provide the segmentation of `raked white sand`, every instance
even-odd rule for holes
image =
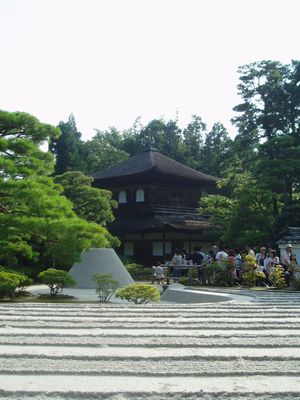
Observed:
[[[234,301],[219,303],[180,305],[173,304],[140,306],[113,304],[16,304],[0,303],[0,400],[70,400],[74,399],[139,400],[201,399],[206,400],[220,399],[225,400],[295,400],[300,398],[300,296],[296,293],[269,293],[257,293],[256,302]]]

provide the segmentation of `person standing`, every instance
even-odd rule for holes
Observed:
[[[213,260],[214,262],[216,259],[216,255],[218,252],[218,247],[216,245],[212,245],[211,250],[210,249],[209,253]]]
[[[288,270],[291,260],[292,251],[293,249],[291,244],[289,243],[287,244],[286,245],[285,250],[281,255],[281,263],[286,271]]]
[[[230,249],[228,252],[228,265],[232,272],[233,279],[237,277],[236,264],[236,253],[234,249]]]
[[[194,248],[194,252],[192,255],[192,257],[193,265],[197,265],[198,267],[198,280],[203,283],[205,283],[204,280],[205,280],[204,267],[205,254],[203,253],[202,248],[201,246],[195,246]]]
[[[291,254],[290,260],[291,258],[290,266],[293,273],[293,275],[296,279],[300,279],[300,267],[297,262],[297,259],[295,254]]]
[[[267,268],[266,273],[268,278],[270,274],[275,271],[275,265],[279,265],[279,258],[276,254],[276,252],[275,250],[271,250],[269,256],[267,260]]]
[[[267,260],[266,247],[262,247],[259,249],[259,253],[257,253],[255,257],[258,265],[258,267],[257,271],[260,272],[264,272],[265,274],[267,265]]]
[[[248,255],[254,258],[255,258],[255,253],[253,249],[252,249],[250,245],[246,244],[245,247],[245,251],[247,256]]]
[[[243,261],[241,253],[239,249],[237,248],[235,249],[236,257],[236,272],[238,279],[241,279],[242,271],[242,267]]]
[[[217,252],[215,260],[220,263],[224,262],[222,261],[227,261],[228,259],[228,254],[226,253],[222,247],[221,247],[219,251]]]
[[[173,277],[178,278],[182,277],[181,276],[181,268],[183,261],[182,256],[180,253],[179,249],[175,249],[174,255],[172,259],[173,271]]]
[[[153,273],[152,280],[152,282],[153,284],[156,279],[158,283],[162,283],[165,277],[164,275],[164,271],[163,266],[162,268],[160,261],[159,263],[158,261],[156,265],[152,267]]]

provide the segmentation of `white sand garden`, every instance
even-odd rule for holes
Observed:
[[[239,400],[300,399],[300,296],[296,293],[259,292],[252,303],[246,297],[242,303],[236,299],[228,302],[192,304],[168,304],[141,306],[93,303],[83,304],[36,304],[30,303],[16,304],[0,303],[1,324],[0,329],[0,400],[33,399],[112,399],[116,400],[131,399],[228,399]]]
[[[137,306],[126,303],[98,303],[95,289],[89,288],[92,273],[105,272],[105,267],[96,267],[100,252],[96,250],[84,255],[82,264],[76,264],[71,271],[79,284],[76,288],[63,290],[65,294],[71,295],[86,303],[0,303],[0,400],[70,400],[74,399],[139,400],[193,399],[270,400],[294,400],[300,398],[300,294],[295,292],[237,291],[245,295],[237,295],[225,290],[214,291],[185,289],[182,285],[171,285],[161,297],[161,303]],[[115,255],[107,248],[101,258],[124,286],[133,280]],[[33,294],[49,293],[48,287],[40,285],[29,288]]]

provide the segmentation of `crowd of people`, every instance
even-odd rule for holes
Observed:
[[[198,265],[198,280],[205,284],[205,268],[214,263],[228,265],[231,267],[232,273],[236,280],[242,282],[245,262],[245,256],[250,256],[255,259],[258,266],[256,271],[264,273],[265,278],[262,283],[268,283],[270,274],[274,272],[276,265],[282,265],[284,272],[284,278],[288,287],[292,277],[300,278],[300,266],[298,266],[296,255],[294,254],[292,245],[288,243],[285,248],[281,253],[279,258],[277,251],[271,248],[268,249],[264,246],[260,247],[256,253],[250,245],[245,245],[244,249],[234,249],[212,245],[210,250],[206,252],[199,246],[194,247],[194,251],[190,254],[183,250],[176,249],[170,263],[171,271],[172,276],[177,279],[181,278],[184,273],[189,267],[184,268],[182,267]],[[162,282],[165,277],[165,272],[163,267],[159,261],[153,268],[153,276],[158,282]]]

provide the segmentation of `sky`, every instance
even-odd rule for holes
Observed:
[[[252,62],[270,59],[288,63],[293,59],[299,59],[299,26],[300,0],[0,0],[0,109],[11,111],[25,111],[37,117],[40,121],[56,125],[61,121],[66,121],[72,112],[84,140],[91,139],[95,133],[94,129],[104,130],[113,126],[121,130],[129,128],[138,116],[144,125],[153,119],[163,117],[167,120],[178,117],[179,126],[184,127],[191,121],[192,114],[198,114],[209,128],[216,122],[222,122],[233,137],[236,131],[229,121],[234,115],[232,108],[241,102],[236,89],[238,82],[238,67]]]

